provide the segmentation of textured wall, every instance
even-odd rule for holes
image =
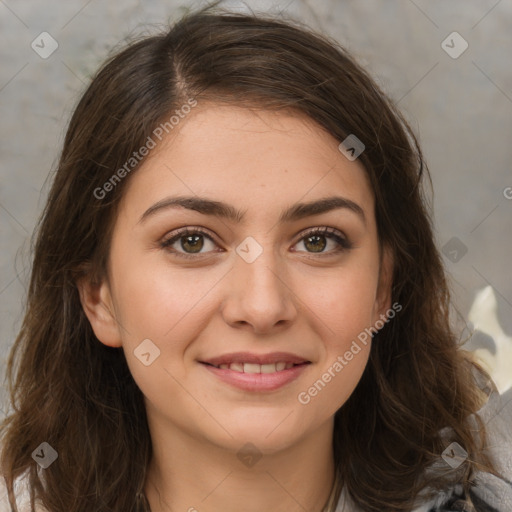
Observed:
[[[512,1],[496,1],[358,0],[288,0],[284,1],[249,1],[244,3],[257,11],[285,12],[334,37],[354,53],[404,111],[419,135],[433,179],[436,235],[445,255],[446,267],[452,278],[455,303],[465,318],[477,291],[490,283],[496,293],[499,319],[506,332],[512,333],[511,225],[512,215],[512,64]],[[69,1],[0,0],[0,241],[0,352],[2,363],[20,325],[22,308],[30,267],[30,236],[43,206],[48,188],[48,176],[58,157],[70,112],[94,70],[124,37],[152,32],[200,2],[166,1]],[[241,2],[225,2],[225,6],[238,10],[248,10]],[[48,56],[55,43],[59,48]]]

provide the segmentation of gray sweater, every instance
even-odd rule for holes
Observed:
[[[475,486],[469,491],[474,507],[470,506],[461,484],[456,482],[434,499],[418,505],[412,512],[512,512],[512,387],[504,394],[492,393],[487,402],[478,413],[486,426],[489,444],[488,452],[495,463],[496,469],[502,475],[502,479],[488,473],[479,472],[474,475]],[[365,512],[355,506],[346,493],[342,493],[335,512]],[[447,462],[440,456],[439,460],[432,469],[433,471]],[[472,418],[473,426],[477,428],[476,421]]]

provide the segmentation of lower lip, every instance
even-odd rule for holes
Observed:
[[[200,363],[207,369],[224,382],[243,390],[256,392],[265,391],[273,391],[278,389],[298,378],[309,364],[307,363],[294,366],[291,368],[271,373],[249,373],[239,372],[228,369],[221,369],[211,365]]]

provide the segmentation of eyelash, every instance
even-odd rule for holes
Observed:
[[[215,243],[215,241],[211,235],[202,229],[185,227],[178,230],[173,233],[167,238],[163,239],[160,243],[161,248],[168,250],[179,257],[187,259],[197,259],[202,253],[186,253],[177,251],[169,248],[178,240],[187,236],[196,235],[202,235]],[[300,238],[295,245],[304,239],[310,236],[320,235],[332,239],[339,244],[338,248],[326,253],[317,253],[315,254],[321,256],[332,256],[332,254],[350,250],[353,246],[351,242],[346,238],[337,234],[337,229],[326,227],[314,228],[302,233]],[[310,255],[315,255],[312,251]]]

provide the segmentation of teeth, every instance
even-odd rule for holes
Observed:
[[[257,364],[248,363],[244,363],[243,365],[243,369],[244,373],[261,373],[261,365]]]
[[[261,368],[260,372],[263,373],[272,373],[276,372],[277,369],[276,364],[264,364],[260,366],[262,367]]]
[[[241,372],[246,373],[274,373],[278,371],[282,371],[291,368],[295,365],[293,363],[280,362],[276,363],[265,364],[261,365],[252,363],[239,363],[223,364],[219,365],[219,369],[229,369],[233,371]]]

